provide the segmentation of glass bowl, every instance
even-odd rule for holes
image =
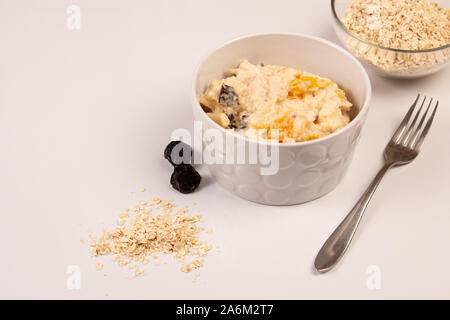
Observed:
[[[345,10],[354,0],[331,0],[331,6],[333,18],[333,26],[336,33],[342,44],[369,69],[382,76],[397,78],[416,78],[432,74],[442,69],[447,66],[450,60],[450,44],[436,48],[421,50],[408,50],[396,49],[384,47],[363,39],[348,29],[341,20]],[[448,8],[450,4],[450,0],[441,0],[437,1],[441,7]]]

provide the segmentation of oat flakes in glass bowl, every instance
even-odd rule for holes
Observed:
[[[450,8],[450,0],[440,0],[436,2],[427,0],[331,0],[331,5],[334,29],[342,44],[369,69],[382,76],[397,78],[416,78],[432,74],[446,67],[450,60]]]

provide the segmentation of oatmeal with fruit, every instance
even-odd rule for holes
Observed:
[[[307,72],[284,66],[274,65],[253,64],[244,60],[237,68],[228,70],[224,79],[211,81],[205,93],[199,96],[199,101],[203,109],[209,117],[221,126],[252,139],[264,139],[286,143],[300,142],[316,139],[330,134],[342,128],[350,122],[349,112],[353,104],[348,100],[344,91],[333,81]]]

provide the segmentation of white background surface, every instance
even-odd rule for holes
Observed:
[[[171,168],[161,155],[174,128],[192,128],[190,97],[191,77],[195,66],[207,52],[225,41],[247,33],[279,31],[306,33],[337,41],[332,29],[329,1],[238,1],[234,0],[158,1],[77,0],[73,1],[0,1],[0,203],[1,221],[0,244],[0,298],[182,298],[355,298],[359,299],[400,298],[450,298],[450,237],[449,172],[450,152],[448,148],[450,68],[424,79],[404,81],[383,79],[371,74],[373,97],[369,116],[353,161],[345,178],[335,191],[318,200],[306,204],[287,207],[270,207],[247,202],[222,189],[209,179],[206,168],[200,168],[205,180],[197,193],[181,195],[169,187]],[[104,226],[111,227],[122,209],[155,196],[174,199],[178,205],[197,203],[206,223],[214,232],[206,238],[221,248],[208,254],[198,282],[192,283],[192,275],[182,274],[173,258],[166,266],[146,266],[146,276],[129,280],[130,271],[119,267],[107,258],[103,272],[98,272],[85,244],[79,243],[92,231],[99,233]],[[439,98],[441,106],[419,157],[411,165],[389,171],[374,197],[351,248],[338,266],[328,274],[318,275],[313,272],[313,260],[322,244],[352,206],[382,164],[382,152],[393,131],[418,92]],[[66,26],[66,7],[73,3],[81,7],[81,30],[70,31]],[[81,270],[81,290],[67,290],[66,267],[77,264]],[[377,265],[381,272],[381,290],[369,290],[366,285],[367,267]],[[149,191],[131,197],[130,191],[138,191],[143,186]]]

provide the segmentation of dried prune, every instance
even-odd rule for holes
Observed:
[[[200,104],[202,108],[204,111],[204,112],[209,113],[213,112],[212,109],[207,106],[206,106],[202,104]]]
[[[224,84],[223,83],[219,94],[218,101],[220,104],[228,106],[239,105],[239,101],[238,96],[235,91],[233,87]]]
[[[190,146],[185,143],[181,141],[171,141],[166,147],[164,151],[164,157],[174,166],[182,164],[192,164],[192,150]]]
[[[230,121],[230,122],[234,122],[235,121],[235,117],[233,113],[226,113],[227,116]]]
[[[171,176],[170,182],[173,188],[184,194],[191,193],[196,190],[199,185],[201,181],[201,175],[197,172],[193,166],[184,164],[175,166],[174,171]]]
[[[228,129],[236,129],[237,127],[236,123],[236,119],[233,113],[225,113],[227,116],[230,122],[229,126],[228,124]]]
[[[238,129],[241,130],[246,129],[247,127],[247,121],[248,115],[244,114],[241,117],[241,119],[239,123]]]

